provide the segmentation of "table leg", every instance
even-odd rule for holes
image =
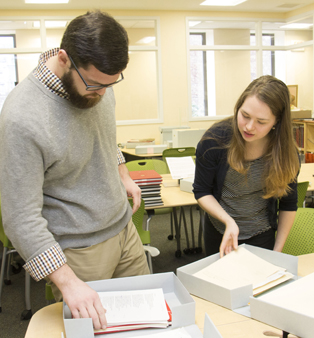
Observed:
[[[175,253],[175,257],[179,258],[180,257],[181,257],[180,239],[181,238],[180,229],[180,227],[178,221],[176,207],[173,207],[173,217],[175,229],[175,233],[177,244],[177,251]]]

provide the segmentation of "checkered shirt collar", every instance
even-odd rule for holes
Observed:
[[[48,59],[58,54],[59,50],[59,48],[55,48],[45,52],[40,55],[38,66],[34,70],[33,74],[45,87],[53,93],[63,98],[68,99],[68,94],[64,88],[62,82],[45,64]]]

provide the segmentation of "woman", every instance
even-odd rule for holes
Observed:
[[[262,76],[251,83],[242,94],[235,105],[234,116],[214,124],[204,135],[198,145],[196,153],[196,168],[194,186],[194,194],[199,204],[206,211],[204,235],[206,254],[210,255],[219,252],[221,257],[237,248],[238,244],[245,243],[281,252],[294,220],[297,208],[297,184],[296,180],[299,169],[299,161],[297,149],[293,136],[291,120],[289,92],[287,86],[281,81],[271,76]]]

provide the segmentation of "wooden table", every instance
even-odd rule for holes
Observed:
[[[193,193],[191,193],[180,190],[180,186],[173,186],[165,187],[162,183],[161,188],[161,197],[163,202],[162,206],[149,207],[145,208],[147,212],[148,216],[147,224],[146,229],[150,229],[148,225],[151,218],[153,217],[155,209],[168,208],[172,208],[173,217],[175,229],[175,236],[177,243],[177,249],[175,253],[176,258],[181,256],[181,215],[185,227],[187,226],[186,224],[184,211],[183,207],[188,206],[194,206],[198,204],[195,198]],[[199,231],[198,238],[198,249],[196,249],[193,236],[192,243],[192,248],[187,248],[193,252],[196,250],[200,250],[201,246],[201,241],[202,231]],[[191,232],[194,231],[193,227],[194,227],[192,215],[191,216]],[[180,207],[180,218],[178,221],[177,207]],[[204,213],[200,209],[200,222],[202,222],[202,214]],[[165,174],[167,175],[161,175],[164,177],[171,175]],[[188,237],[187,239],[188,243],[189,243]],[[194,236],[194,233],[191,234]]]
[[[282,331],[253,319],[238,314],[228,309],[207,301],[203,299],[193,296],[196,304],[196,323],[202,332],[203,330],[205,314],[206,312],[208,314],[222,336],[224,338],[265,338],[264,331],[271,331],[282,335]],[[45,307],[35,313],[31,319],[26,333],[25,338],[61,338],[61,332],[65,332],[63,323],[62,312],[62,303],[57,303]],[[298,273],[300,276],[304,276],[310,273],[314,272],[314,254],[308,254],[306,255],[299,256],[299,269]]]

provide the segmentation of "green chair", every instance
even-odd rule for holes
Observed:
[[[307,181],[303,182],[298,182],[297,184],[298,200],[298,204],[297,202],[298,208],[306,207],[305,206],[305,199],[307,191],[309,184],[309,182]]]
[[[181,148],[169,148],[164,150],[162,154],[162,157],[165,162],[166,157],[176,157],[191,156],[195,156],[196,149],[194,148],[196,147],[185,147]]]
[[[129,171],[142,170],[155,170],[161,175],[170,173],[167,163],[164,161],[151,159],[148,159],[144,160],[140,160],[136,161],[126,162],[126,165],[129,170]],[[173,239],[173,223],[174,223],[173,219],[172,208],[159,208],[153,210],[153,215],[158,215],[170,214],[170,227],[171,233],[168,237],[169,241]],[[152,215],[148,215],[146,229],[148,229],[150,220],[151,220],[152,216]]]
[[[288,254],[296,256],[305,254],[314,253],[314,208],[301,208],[303,207],[297,209],[296,217],[291,230],[286,241],[282,252]]]
[[[9,273],[11,265],[13,272],[17,273],[21,270],[21,266],[15,266],[12,261],[12,254],[17,252],[8,238],[5,234],[2,222],[1,211],[0,212],[0,240],[3,245],[3,250],[1,266],[0,279],[0,313],[2,312],[1,299],[2,292],[3,288],[3,284],[7,285],[11,285],[10,275]],[[26,320],[30,319],[32,315],[30,297],[30,275],[25,270],[25,299],[26,309],[22,312],[21,316],[21,320]],[[7,277],[5,280],[5,271],[6,270]]]
[[[154,247],[150,246],[151,241],[150,234],[149,230],[144,230],[143,227],[143,221],[145,209],[145,204],[143,199],[142,198],[141,203],[141,204],[138,210],[133,214],[132,219],[133,222],[137,230],[142,242],[145,251],[147,256],[148,264],[151,273],[153,273],[152,259],[150,258],[156,256],[160,253],[158,249]],[[133,200],[129,198],[129,202],[131,206],[132,208],[133,206]]]
[[[129,171],[151,170],[154,170],[160,174],[168,174],[169,170],[167,165],[164,161],[155,159],[141,159],[143,160],[138,160],[130,161],[125,163]]]
[[[46,283],[45,286],[45,297],[47,304],[48,305],[54,302],[54,296],[52,290],[51,285],[50,285]]]
[[[163,174],[168,174],[169,170],[167,165],[164,161],[155,159],[145,159],[141,160],[137,160],[128,162],[126,162],[126,165],[129,171],[151,170],[155,170],[158,173],[162,175]],[[170,219],[171,229],[173,229],[173,225],[172,208],[158,208],[156,209],[151,210],[147,213],[148,215],[146,229],[147,231],[149,228],[149,223],[153,215],[170,214]],[[169,236],[168,236],[168,239],[173,239]]]

